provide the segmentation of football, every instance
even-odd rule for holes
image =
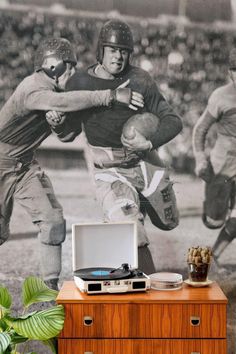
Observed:
[[[160,124],[160,121],[158,117],[151,113],[147,113],[133,115],[132,117],[128,119],[128,121],[124,124],[122,133],[125,138],[128,139],[133,139],[135,136],[135,130],[136,130],[141,134],[148,140],[152,140],[158,129]]]

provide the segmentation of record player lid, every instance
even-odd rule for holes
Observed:
[[[117,268],[121,266],[121,264],[126,263],[132,268],[138,268],[138,254],[137,231],[137,226],[135,222],[124,222],[120,223],[101,223],[79,224],[72,224],[72,249],[73,271],[86,268],[104,267]]]

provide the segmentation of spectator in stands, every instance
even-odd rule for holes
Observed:
[[[236,236],[236,217],[235,194],[236,168],[236,105],[235,101],[236,93],[236,48],[231,50],[229,57],[229,74],[231,81],[227,84],[216,89],[210,96],[207,107],[194,128],[193,141],[194,153],[196,161],[196,174],[206,182],[205,189],[205,198],[203,214],[203,221],[206,226],[213,229],[221,228],[219,235],[213,247],[213,254],[217,260],[224,250],[232,241]],[[207,134],[212,128],[214,124],[217,128],[217,138],[215,144],[208,157],[206,145]]]
[[[125,88],[114,90],[116,91],[106,90],[97,92],[79,91],[67,93],[61,92],[64,88],[67,80],[75,71],[76,57],[70,42],[62,38],[51,38],[40,44],[35,56],[35,72],[22,81],[0,111],[1,118],[0,123],[0,245],[6,241],[9,235],[9,226],[14,200],[18,201],[27,211],[30,215],[33,223],[39,227],[40,255],[42,274],[49,286],[56,289],[61,268],[61,245],[65,238],[65,224],[62,209],[55,196],[50,180],[34,159],[34,152],[41,143],[45,139],[51,134],[51,130],[45,118],[45,114],[47,110],[76,111],[94,106],[110,106],[114,101],[119,100],[135,109],[132,104],[143,107],[143,100],[141,95]]]

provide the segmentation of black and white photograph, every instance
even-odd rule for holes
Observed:
[[[0,354],[215,354],[236,354],[236,349],[236,239],[236,0],[0,0]]]

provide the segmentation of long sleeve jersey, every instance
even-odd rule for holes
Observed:
[[[212,124],[216,123],[218,137],[224,138],[233,143],[234,141],[234,148],[236,145],[236,103],[235,99],[236,95],[236,91],[235,87],[233,83],[228,84],[223,86],[216,89],[211,95],[208,101],[207,107],[197,123],[194,129],[193,143],[196,152],[204,152],[205,148],[206,139],[208,131],[211,128]]]
[[[193,147],[196,160],[200,161],[207,158],[206,147],[207,134],[213,125],[215,125],[217,135],[214,147],[210,150],[210,159],[215,172],[216,173],[221,173],[227,176],[235,176],[236,172],[236,126],[236,90],[233,83],[228,84],[218,88],[212,93],[208,101],[207,107],[195,126],[193,134]]]
[[[46,120],[45,115],[46,111],[51,110],[66,112],[75,111],[97,105],[109,105],[110,91],[99,92],[57,92],[56,86],[54,80],[50,79],[44,72],[38,72],[27,77],[22,81],[2,108],[0,112],[0,144],[4,143],[4,153],[9,156],[18,158],[26,154],[32,154],[41,143],[45,139],[51,134],[51,130]]]
[[[135,91],[144,95],[145,107],[135,112],[129,108],[116,102],[111,109],[104,107],[100,107],[81,111],[76,114],[69,115],[67,121],[70,127],[66,129],[64,136],[61,140],[66,141],[66,133],[69,141],[81,132],[81,123],[83,123],[88,142],[93,146],[110,147],[118,148],[122,146],[120,139],[124,123],[133,115],[137,113],[150,112],[157,116],[160,120],[160,125],[155,137],[152,142],[154,149],[166,143],[175,137],[182,130],[182,124],[180,118],[168,104],[161,94],[154,81],[147,72],[139,68],[132,66],[128,66],[122,76],[110,80],[100,78],[90,74],[94,70],[95,64],[85,72],[81,71],[74,74],[69,80],[67,84],[66,90],[70,91],[81,90],[95,90],[114,89],[129,79],[130,81],[128,87]]]

